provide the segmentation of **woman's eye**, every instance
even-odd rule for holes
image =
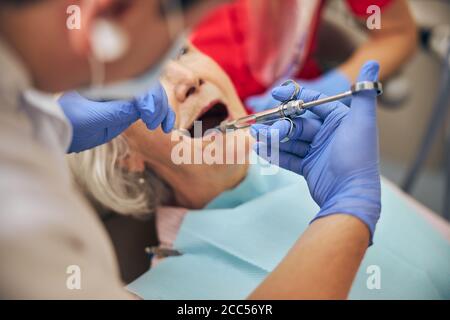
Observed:
[[[178,54],[177,58],[179,59],[180,58],[185,55],[189,52],[189,48],[186,46],[187,47],[183,47]]]

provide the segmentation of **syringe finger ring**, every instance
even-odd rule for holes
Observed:
[[[279,142],[283,143],[286,143],[290,141],[293,137],[294,134],[296,130],[296,125],[294,121],[290,118],[279,119],[281,120],[286,120],[290,123],[290,127],[288,133],[286,137]]]

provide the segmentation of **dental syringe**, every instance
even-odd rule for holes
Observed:
[[[296,82],[289,80],[282,85],[286,85],[293,83],[297,86],[291,98],[275,108],[260,112],[234,120],[225,120],[216,128],[225,133],[228,130],[236,130],[248,128],[253,124],[272,123],[281,119],[294,119],[300,116],[309,108],[350,97],[359,92],[375,90],[378,96],[383,93],[383,88],[381,82],[364,81],[355,83],[350,90],[340,94],[308,102],[305,102],[301,100],[294,100],[300,91],[300,87]]]

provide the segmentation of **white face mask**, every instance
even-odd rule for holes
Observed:
[[[151,66],[148,70],[134,78],[110,84],[104,84],[105,76],[105,63],[114,61],[123,56],[128,49],[129,42],[125,33],[121,31],[119,27],[106,20],[99,20],[94,26],[91,40],[91,44],[93,48],[93,56],[90,60],[91,74],[91,86],[79,91],[82,95],[89,99],[98,101],[119,100],[129,100],[146,92],[151,88],[156,85],[168,61],[176,57],[187,42],[187,31],[179,36],[179,30],[183,30],[184,24],[184,19],[180,0],[173,0],[170,2],[162,1],[163,9],[166,13],[167,25],[170,39],[174,39],[173,44],[164,56],[155,64]],[[172,7],[168,9],[169,3]]]
[[[134,78],[127,80],[105,85],[102,84],[103,81],[104,67],[103,63],[98,61],[91,61],[92,75],[92,85],[91,87],[80,90],[80,94],[91,100],[99,101],[118,100],[128,100],[145,93],[150,88],[156,85],[164,68],[168,61],[175,58],[186,44],[186,36],[182,33],[174,42],[172,46],[164,57],[160,59],[158,63],[152,66],[144,73]]]

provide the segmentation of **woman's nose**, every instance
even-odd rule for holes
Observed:
[[[170,68],[168,75],[170,79],[174,84],[175,96],[178,101],[183,102],[190,96],[198,92],[200,88],[204,81],[192,71],[182,66],[176,64],[172,64],[169,68]]]
[[[175,89],[175,94],[177,99],[181,102],[185,101],[188,97],[194,94],[198,93],[202,84],[204,83],[202,79],[193,75],[192,76],[186,77],[181,80],[177,85]]]

